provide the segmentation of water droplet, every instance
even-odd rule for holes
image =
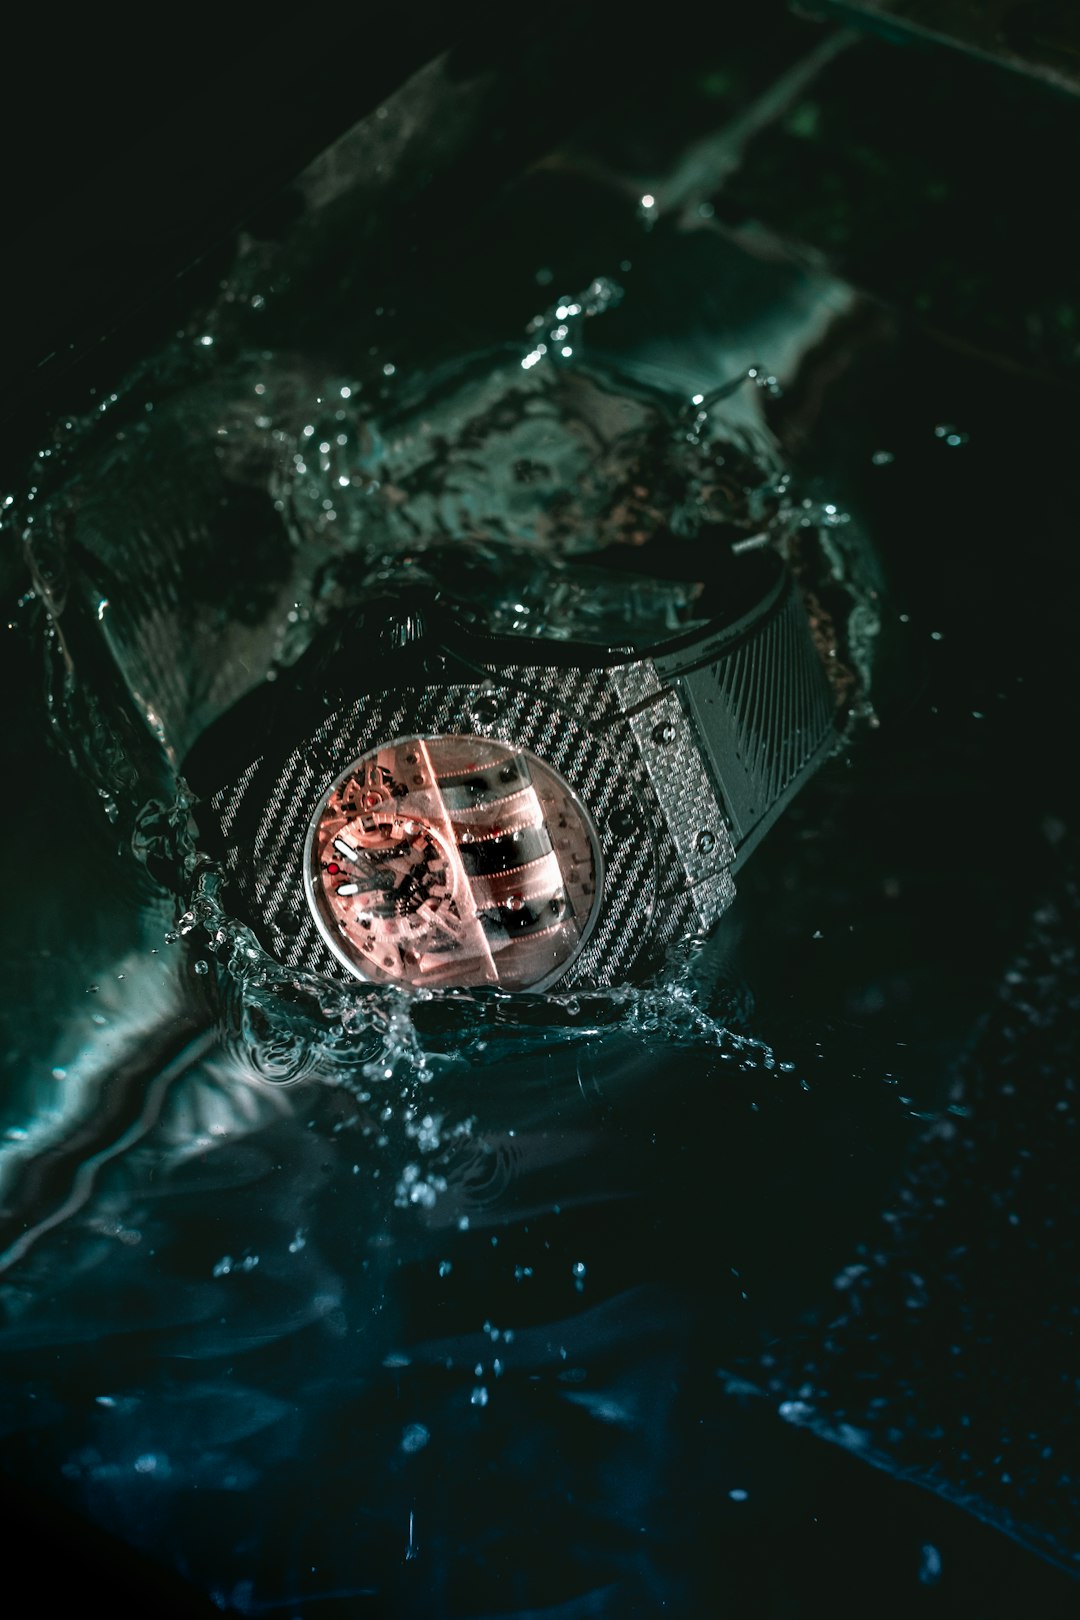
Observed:
[[[807,1401],[800,1399],[794,1399],[781,1402],[778,1408],[779,1415],[787,1421],[795,1423],[803,1422],[813,1415],[813,1408]]]
[[[969,439],[969,435],[951,424],[937,424],[934,429],[934,435],[950,447],[957,447],[967,443]]]
[[[473,702],[471,709],[471,717],[475,724],[482,726],[491,725],[496,719],[499,712],[499,706],[497,701],[493,696],[482,695]]]

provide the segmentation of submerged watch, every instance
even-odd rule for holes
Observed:
[[[741,559],[729,614],[646,652],[528,636],[487,635],[437,599],[372,602],[326,630],[298,664],[245,699],[198,741],[183,767],[197,800],[203,847],[224,866],[231,906],[281,964],[333,976],[420,987],[495,986],[514,991],[603,986],[652,970],[675,940],[709,932],[734,898],[736,871],[837,741],[836,705],[795,579],[775,552],[764,550]]]

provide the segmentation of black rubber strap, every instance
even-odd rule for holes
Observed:
[[[786,569],[754,614],[701,643],[653,659],[660,678],[678,689],[698,731],[730,821],[737,867],[749,854],[836,742],[836,705],[798,588]]]
[[[738,593],[755,604],[733,619],[655,649],[648,658],[663,684],[678,690],[696,730],[730,824],[737,865],[744,860],[811,773],[836,737],[834,700],[795,580],[773,552],[746,560],[748,590]],[[355,660],[339,656],[333,646],[317,645],[278,681],[258,689],[212,726],[187,757],[183,769],[198,796],[209,797],[259,754],[288,752],[325,710],[331,695],[356,695]],[[486,664],[518,661],[529,653],[566,667],[596,668],[610,662],[614,649],[529,639],[454,634],[443,624],[431,639],[438,647],[451,646],[463,670],[471,666],[469,653]],[[379,669],[391,680],[399,672],[404,684],[423,678],[422,644],[388,652]],[[383,603],[368,606],[375,623],[395,617]],[[447,680],[445,668],[432,678]]]

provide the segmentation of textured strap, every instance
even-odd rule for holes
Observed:
[[[693,654],[692,650],[657,661],[658,671],[677,686],[704,742],[731,825],[737,867],[744,860],[836,742],[836,706],[795,580],[785,571],[782,581],[753,623],[743,622]]]

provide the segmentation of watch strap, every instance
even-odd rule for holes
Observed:
[[[729,819],[736,867],[744,861],[836,742],[836,703],[797,583],[786,568],[755,614],[697,644],[654,659],[658,675],[675,685],[699,735]]]

